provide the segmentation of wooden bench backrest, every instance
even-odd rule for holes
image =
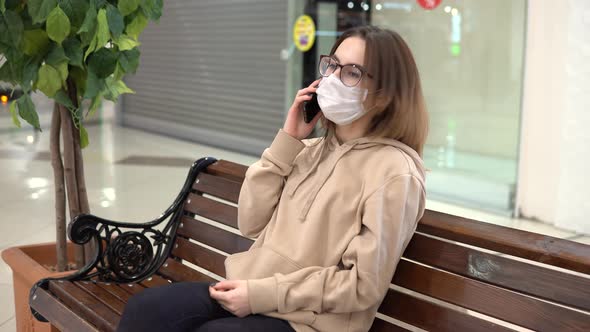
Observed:
[[[527,329],[543,331],[584,330],[590,331],[590,246],[536,234],[471,220],[431,211],[427,211],[397,268],[391,287],[383,302],[371,331],[401,331],[422,329],[432,331],[505,331]],[[237,229],[237,201],[246,166],[220,160],[199,175],[184,206],[184,214],[172,255],[157,274],[171,281],[197,280],[214,281],[213,276],[225,277],[224,262],[227,255],[247,250],[253,241],[240,235]]]

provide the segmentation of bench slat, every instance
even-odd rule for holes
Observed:
[[[178,229],[178,234],[185,237],[193,239],[197,241],[208,245],[225,252],[231,254],[248,250],[254,241],[250,239],[227,231],[186,216],[182,218],[184,226]]]
[[[218,275],[225,277],[225,269],[224,264],[225,256],[206,248],[190,242],[184,238],[178,237],[175,244],[179,245],[173,249],[172,254],[173,255],[205,269]]]
[[[201,216],[221,223],[237,229],[237,208],[196,194],[189,194],[187,201],[184,206],[184,210],[190,213],[196,214]]]
[[[76,286],[86,291],[90,295],[94,297],[99,301],[116,313],[120,316],[123,312],[125,304],[125,302],[123,302],[113,294],[91,282],[73,282]]]
[[[128,292],[122,289],[122,288],[115,284],[109,283],[98,282],[96,286],[103,288],[124,303],[127,303],[129,299],[132,295]]]
[[[418,225],[418,231],[424,233],[475,246],[564,268],[590,275],[590,246],[575,242],[501,226],[473,220],[433,211],[427,210]]]
[[[54,296],[44,289],[38,288],[35,293],[36,297],[31,303],[32,307],[36,310],[54,326],[58,329],[62,331],[91,332],[95,332],[99,330],[97,328],[81,318],[77,313],[54,297]]]
[[[381,313],[414,326],[430,331],[444,332],[469,331],[513,331],[507,328],[482,319],[444,307],[426,301],[392,289],[389,290],[379,309]]]
[[[539,331],[584,330],[590,330],[590,315],[586,315],[570,309],[539,300],[481,282],[431,268],[405,260],[400,260],[393,280],[396,285],[469,309],[518,325],[531,329]],[[559,319],[548,320],[547,317],[559,317]]]
[[[241,187],[241,183],[229,180],[225,178],[205,173],[200,173],[197,178],[193,185],[193,189],[199,192],[208,194],[237,204]]]
[[[219,161],[209,166],[206,171],[207,173],[226,178],[230,180],[235,181],[241,183],[245,177],[246,172],[248,168],[247,166],[224,160],[219,160]]]
[[[157,287],[160,286],[168,285],[171,283],[166,279],[165,279],[158,275],[154,274],[149,278],[141,282],[140,284],[147,288]]]
[[[138,284],[133,283],[129,283],[127,284],[116,284],[117,287],[119,287],[130,294],[130,295],[134,295],[139,293],[143,291],[146,288]]]
[[[62,282],[50,281],[49,284],[49,290],[54,294],[75,313],[97,327],[101,331],[114,331],[119,322],[120,318],[115,312],[100,302],[94,297],[90,295],[72,283],[67,281]]]
[[[394,324],[392,324],[388,322],[378,318],[375,318],[375,319],[369,331],[370,332],[402,332],[411,331],[404,328]]]
[[[168,259],[164,265],[159,269],[158,273],[171,280],[175,282],[186,281],[195,281],[214,282],[217,280],[190,268],[180,263],[173,259]]]
[[[404,257],[451,272],[498,286],[581,309],[590,311],[590,280],[578,276],[538,266],[465,247],[416,233],[404,253]]]

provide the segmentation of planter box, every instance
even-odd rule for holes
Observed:
[[[47,267],[56,266],[56,250],[55,243],[46,243],[42,244],[35,244],[8,248],[2,252],[2,259],[11,267],[13,274],[13,281],[16,319],[17,332],[32,331],[41,331],[45,332],[54,331],[59,331],[48,323],[42,323],[36,320],[31,314],[29,306],[29,292],[34,283],[46,277],[58,277],[74,273],[76,271],[70,271],[58,273],[48,270]],[[68,242],[68,257],[73,257],[74,244]]]

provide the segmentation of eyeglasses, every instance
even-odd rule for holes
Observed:
[[[339,77],[343,84],[349,87],[353,87],[357,85],[366,74],[369,78],[373,77],[362,67],[358,65],[354,64],[340,65],[333,57],[326,55],[321,55],[319,65],[319,72],[321,76],[326,77],[332,75],[339,67],[340,69]]]

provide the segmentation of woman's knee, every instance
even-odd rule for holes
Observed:
[[[264,331],[287,332],[295,332],[287,322],[274,318],[258,315],[252,315],[244,318],[230,317],[208,321],[195,330],[195,332],[245,332]]]
[[[212,320],[201,325],[195,332],[228,332],[239,331],[239,325],[235,324],[234,320],[222,319]]]
[[[145,327],[149,329],[176,321],[185,319],[184,317],[207,315],[211,312],[208,285],[196,283],[190,283],[177,283],[153,288],[149,288],[131,297],[126,304],[122,317],[121,324],[125,326]]]
[[[157,305],[157,303],[163,300],[162,296],[164,296],[167,292],[163,289],[167,287],[160,287],[156,288],[148,288],[139,293],[132,296],[128,301],[125,308],[134,309],[144,309],[148,308],[153,305]]]
[[[145,289],[145,290],[131,297],[125,306],[123,314],[117,330],[119,332],[129,332],[147,330],[145,331],[154,331],[145,329],[152,326],[162,318],[155,309],[159,307],[153,303],[157,298],[154,294],[154,289]]]
[[[166,303],[173,304],[174,302],[174,295],[178,293],[170,285],[151,288],[148,288],[139,293],[132,296],[125,305],[123,317],[129,320],[141,319],[143,321],[156,321],[165,320],[169,314]]]

